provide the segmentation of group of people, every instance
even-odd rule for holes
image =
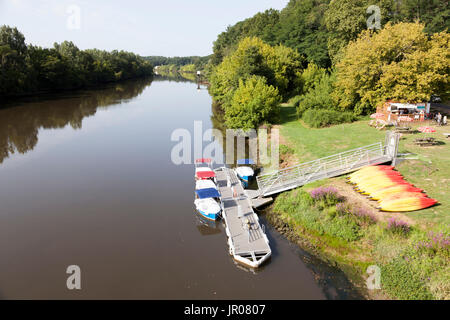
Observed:
[[[440,112],[435,115],[435,119],[437,123],[439,126],[443,125],[447,125],[447,117],[446,115],[442,116]]]

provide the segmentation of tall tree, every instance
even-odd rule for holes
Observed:
[[[340,106],[344,109],[352,109],[357,113],[372,111],[379,104],[388,99],[417,102],[429,101],[431,94],[447,95],[449,90],[450,53],[449,44],[449,34],[445,31],[430,38],[424,31],[424,24],[416,23],[399,23],[394,25],[389,22],[380,32],[364,31],[356,41],[352,41],[344,50],[343,57],[337,65],[337,80],[334,95]]]

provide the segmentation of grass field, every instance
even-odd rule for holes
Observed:
[[[284,224],[289,225],[293,233],[305,240],[314,248],[328,259],[337,262],[352,277],[356,274],[356,281],[361,283],[360,288],[364,289],[367,266],[374,265],[381,267],[381,282],[383,291],[367,292],[368,296],[374,298],[413,299],[450,299],[450,192],[449,188],[450,172],[450,141],[442,134],[450,131],[448,127],[436,127],[437,133],[425,134],[416,132],[401,135],[399,151],[402,160],[396,167],[408,181],[425,190],[428,196],[440,201],[438,205],[420,211],[399,213],[383,213],[376,209],[376,202],[354,191],[351,185],[345,183],[345,177],[338,177],[314,182],[298,189],[280,194],[274,202],[272,217]],[[289,165],[308,161],[385,140],[386,132],[378,130],[368,125],[370,119],[364,119],[356,122],[318,129],[307,128],[296,116],[295,109],[287,104],[281,107],[280,142],[288,147],[280,147],[280,150],[288,150]],[[309,193],[315,193],[320,186],[333,187],[344,198],[343,205],[352,208],[339,215],[335,204],[325,205],[309,200]],[[439,145],[427,147],[421,147],[414,144],[414,139],[430,134],[437,139]],[[407,231],[393,232],[389,220],[393,218],[399,219],[409,225]],[[377,222],[367,225],[358,212],[361,208],[370,215],[375,216]],[[424,124],[412,124],[413,129]]]
[[[421,147],[414,144],[414,139],[426,135],[422,133],[403,134],[400,140],[399,154],[407,154],[397,168],[405,177],[408,181],[425,190],[429,196],[439,201],[439,205],[419,211],[407,214],[423,223],[436,223],[450,225],[450,139],[445,138],[442,133],[450,131],[450,127],[439,127],[433,126],[437,129],[436,133],[426,134],[436,138],[440,144],[432,147]],[[384,140],[386,132],[378,130],[368,125],[369,119],[365,120],[318,129],[307,128],[296,116],[295,108],[288,105],[282,105],[280,133],[289,147],[293,150],[297,160],[301,163],[370,144]],[[417,127],[424,124],[417,124],[412,127]]]

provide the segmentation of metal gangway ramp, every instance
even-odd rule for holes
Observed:
[[[329,156],[270,173],[257,176],[258,189],[257,192],[253,192],[251,197],[257,197],[268,196],[299,187],[311,182],[348,173],[369,165],[375,165],[390,162],[394,162],[397,154],[398,147],[399,135],[395,133],[388,131],[386,135],[385,144],[381,142],[354,149]]]

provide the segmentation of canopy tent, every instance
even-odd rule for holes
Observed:
[[[423,133],[432,133],[436,132],[436,129],[435,129],[431,127],[425,126],[423,127],[419,127],[417,130]]]
[[[240,165],[253,165],[256,163],[251,159],[239,159],[238,161],[237,159],[237,164]]]
[[[195,191],[199,198],[199,199],[214,198],[218,198],[220,197],[220,193],[216,189],[212,188],[206,188],[208,189],[203,189],[197,190]]]
[[[198,163],[211,163],[212,161],[212,159],[208,158],[198,158],[200,159],[196,159],[195,162]]]
[[[398,108],[399,109],[417,109],[417,105],[413,104],[401,103],[391,103],[391,106],[394,106]]]
[[[196,173],[196,177],[200,179],[203,179],[212,178],[216,177],[215,173],[212,171],[200,171]]]

